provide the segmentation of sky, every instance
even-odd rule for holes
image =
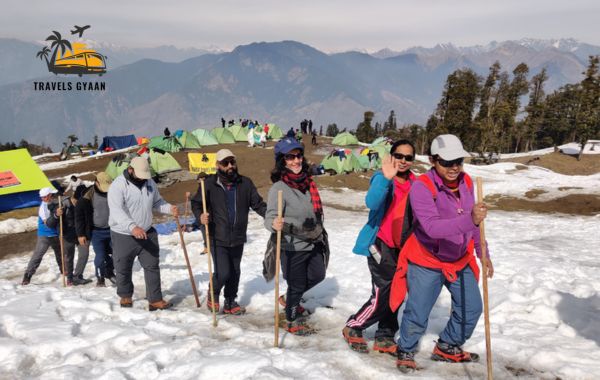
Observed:
[[[584,42],[600,45],[600,1],[594,0],[512,0],[492,1],[470,0],[437,1],[433,0],[372,0],[309,0],[301,1],[273,0],[195,0],[173,1],[141,0],[106,0],[93,2],[68,0],[57,2],[42,0],[3,0],[3,8],[0,14],[0,38],[15,38],[27,41],[41,41],[54,29],[67,36],[73,25],[92,25],[85,33],[85,38],[126,47],[151,47],[166,45],[201,48],[217,47],[227,51],[237,46],[260,41],[297,40],[327,52],[335,52],[355,49],[373,52],[383,48],[401,50],[415,46],[432,47],[439,43],[452,43],[457,46],[485,45],[490,42],[528,38],[550,39],[559,38],[574,38]]]

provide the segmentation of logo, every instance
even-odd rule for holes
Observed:
[[[48,71],[55,74],[59,74],[76,75],[80,76],[89,74],[102,76],[106,71],[106,57],[92,49],[87,47],[85,43],[81,42],[71,42],[67,39],[63,39],[61,33],[54,31],[51,35],[46,38],[51,47],[45,46],[37,53],[36,57],[46,61]],[[71,35],[77,35],[82,38],[84,31],[90,28],[90,24],[82,27],[74,25],[75,30],[71,30]],[[48,58],[51,52],[51,56],[48,60]]]

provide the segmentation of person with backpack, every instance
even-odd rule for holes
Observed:
[[[206,214],[203,210],[201,186],[191,200],[192,213],[200,223],[209,227],[211,250],[214,260],[213,287],[215,310],[219,310],[219,297],[223,287],[225,300],[223,310],[224,314],[240,315],[245,312],[245,308],[236,302],[241,272],[240,265],[244,248],[247,238],[248,215],[251,209],[261,216],[265,217],[266,205],[251,179],[238,173],[235,155],[228,149],[221,149],[216,153],[217,167],[217,174],[206,176],[205,183]],[[213,305],[210,295],[207,299],[207,307],[212,310]]]
[[[392,354],[396,354],[396,345],[393,338],[398,329],[397,313],[390,310],[389,299],[391,284],[396,268],[399,251],[412,226],[412,215],[408,207],[408,195],[412,184],[416,178],[410,170],[415,158],[415,147],[409,140],[398,140],[390,147],[390,155],[386,155],[382,161],[382,169],[372,176],[366,198],[366,205],[370,210],[367,224],[360,231],[353,250],[355,254],[366,256],[371,278],[371,296],[359,310],[348,319],[342,333],[345,340],[354,351],[368,353],[367,343],[363,336],[363,331],[378,322],[373,350]]]
[[[300,303],[304,293],[318,284],[324,279],[329,255],[329,246],[327,240],[327,234],[323,226],[323,208],[318,190],[309,172],[309,166],[304,157],[304,147],[293,137],[286,137],[278,142],[275,147],[275,167],[271,173],[272,186],[269,191],[264,226],[271,232],[281,231],[281,268],[288,287],[286,296],[280,297],[279,303],[285,306],[286,330],[294,335],[306,335],[314,333],[314,329],[306,321],[307,312]],[[278,191],[282,191],[283,209],[283,218],[278,218]]]
[[[420,339],[426,331],[429,315],[443,287],[448,289],[452,297],[452,312],[445,329],[441,332],[433,350],[432,359],[454,363],[478,361],[479,355],[462,350],[462,346],[472,334],[482,312],[482,302],[478,284],[479,269],[474,254],[474,249],[481,260],[480,234],[478,226],[487,216],[487,204],[475,201],[472,179],[463,171],[464,158],[469,156],[458,137],[448,134],[437,136],[432,142],[430,152],[431,170],[419,177],[413,184],[409,197],[414,219],[413,233],[409,236],[401,251],[391,290],[390,303],[391,310],[397,310],[405,297],[407,288],[410,292],[402,315],[397,346],[397,367],[403,374],[417,369],[414,357]],[[493,274],[493,267],[488,255],[488,273],[483,274],[491,278]]]

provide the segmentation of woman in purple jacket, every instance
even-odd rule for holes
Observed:
[[[480,238],[478,226],[486,217],[487,207],[485,203],[475,203],[472,181],[463,171],[463,159],[469,155],[464,149],[459,139],[453,135],[440,135],[434,139],[431,146],[430,161],[433,167],[413,184],[409,197],[414,217],[414,233],[405,246],[402,253],[407,259],[408,264],[406,278],[409,294],[401,321],[398,340],[398,369],[404,373],[416,369],[414,355],[420,339],[426,330],[430,313],[443,287],[448,288],[452,298],[452,313],[446,327],[440,334],[432,355],[432,359],[453,362],[477,361],[479,355],[463,351],[461,347],[472,334],[482,311],[482,303],[477,280],[478,270],[472,247],[480,258]],[[493,276],[493,267],[488,258],[488,278]]]

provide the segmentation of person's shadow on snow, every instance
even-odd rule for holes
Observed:
[[[167,296],[169,302],[176,306],[182,302],[186,298],[191,298],[193,304],[195,305],[194,295],[189,277],[187,275],[185,279],[174,281],[168,289],[163,291],[164,295]],[[204,295],[206,297],[208,285],[207,285],[205,290],[204,285],[209,283],[209,278],[208,273],[203,273],[194,275],[194,279],[201,304]]]
[[[600,297],[596,294],[587,298],[580,298],[576,297],[571,294],[562,292],[557,292],[562,296],[561,301],[557,304],[557,309],[560,319],[565,323],[577,331],[578,335],[593,341],[600,347],[600,321],[597,317],[600,313]]]
[[[255,276],[252,280],[248,281],[244,286],[244,290],[239,302],[242,305],[249,305],[252,297],[257,294],[265,294],[274,289],[274,281],[267,283],[265,279],[261,276]],[[282,280],[279,284],[281,285]]]

